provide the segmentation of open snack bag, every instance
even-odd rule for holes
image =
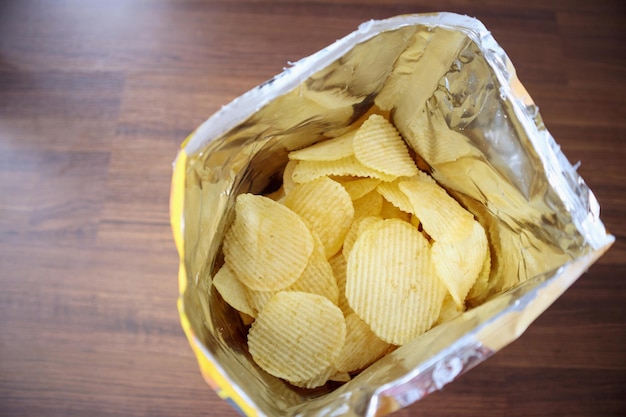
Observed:
[[[178,306],[183,326],[207,383],[246,416],[381,416],[408,405],[437,390],[514,340],[614,243],[599,218],[599,204],[542,123],[538,110],[517,78],[508,58],[480,21],[453,13],[402,16],[362,24],[359,29],[231,102],[195,130],[184,143],[175,163],[171,195],[171,221],[180,259]]]

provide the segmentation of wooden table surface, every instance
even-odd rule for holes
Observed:
[[[172,163],[182,140],[205,119],[229,101],[281,71],[289,63],[313,53],[355,29],[363,21],[414,12],[452,11],[480,18],[511,57],[520,78],[540,108],[545,123],[571,162],[582,161],[579,171],[598,198],[606,227],[618,238],[612,249],[596,264],[515,342],[438,393],[394,414],[398,416],[587,416],[626,415],[626,145],[626,83],[626,8],[621,1],[538,0],[470,2],[462,0],[425,1],[315,0],[308,1],[88,0],[82,1],[2,0],[0,8],[0,416],[236,416],[236,412],[204,383],[180,326],[176,308],[178,259],[170,232],[168,205]]]

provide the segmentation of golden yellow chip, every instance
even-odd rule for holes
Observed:
[[[295,187],[296,183],[293,178],[293,174],[295,169],[299,162],[291,159],[286,165],[283,174],[283,183],[282,187],[285,194],[289,194]]]
[[[336,280],[338,289],[338,300],[337,305],[342,311],[346,317],[353,310],[350,308],[345,295],[346,281],[346,271],[347,261],[343,254],[339,253],[330,259],[329,262],[332,268],[334,276]]]
[[[343,382],[347,382],[351,380],[351,378],[350,373],[337,371],[327,379],[330,381]]]
[[[350,306],[378,337],[391,344],[402,345],[429,329],[438,317],[446,290],[442,282],[437,278],[431,259],[429,244],[425,237],[413,226],[401,220],[389,219],[370,227],[360,235],[349,254],[347,269],[346,296]]]
[[[259,291],[275,291],[288,287],[298,279],[306,267],[314,247],[313,236],[301,218],[288,208],[266,197],[249,194],[242,194],[237,197],[235,205],[235,219],[225,237],[223,247],[226,262],[232,269],[241,282],[249,288]]]
[[[354,211],[354,218],[361,218],[380,215],[382,209],[383,203],[383,198],[377,191],[372,191],[364,196],[358,199],[353,201]]]
[[[215,275],[212,280],[212,284],[223,298],[225,302],[237,310],[251,316],[256,316],[246,297],[246,290],[244,285],[239,280],[228,264],[224,264]]]
[[[384,173],[368,167],[359,162],[354,156],[351,156],[333,161],[298,161],[292,174],[292,179],[297,183],[305,183],[324,176],[352,176],[376,178],[385,181],[393,181],[397,176]]]
[[[384,182],[380,183],[376,189],[385,199],[396,207],[405,212],[415,214],[413,211],[413,206],[410,201],[406,194],[399,187],[399,182],[408,180],[405,178],[401,178],[391,182]]]
[[[487,238],[484,230],[480,223],[473,221],[472,233],[464,239],[455,242],[437,241],[433,242],[431,252],[433,261],[437,274],[446,286],[453,299],[458,305],[462,305],[465,299],[476,280],[483,266],[488,250]]]
[[[350,197],[344,188],[338,183],[326,177],[322,177],[313,181],[298,185],[284,200],[284,205],[299,215],[312,232],[319,237],[324,247],[326,257],[329,258],[340,250],[344,239],[352,223],[354,215],[354,209]]]
[[[345,340],[346,324],[341,310],[326,298],[315,294],[287,291],[281,291],[269,300],[251,327],[248,336],[249,351],[256,363],[269,374],[293,382],[302,382],[316,379],[326,372],[331,375],[330,371],[340,352]],[[318,380],[308,385],[322,385],[324,381]]]
[[[333,270],[329,262],[325,257],[324,249],[318,237],[314,236],[315,244],[313,252],[305,269],[300,277],[290,286],[283,290],[306,292],[320,295],[325,297],[335,304],[339,302],[339,291],[338,284],[335,278]],[[249,315],[255,317],[261,312],[265,305],[278,291],[258,291],[249,289],[244,286],[244,291],[248,304],[253,312]]]
[[[435,325],[438,325],[451,320],[461,315],[465,310],[465,306],[457,304],[454,300],[449,292],[447,292],[444,298],[442,307]]]
[[[338,304],[339,298],[339,291],[338,284],[335,278],[331,265],[325,256],[324,248],[318,237],[314,235],[315,246],[308,264],[303,273],[289,288],[288,290],[306,292],[321,295],[329,299],[334,304]]]
[[[370,192],[375,190],[377,186],[381,183],[381,180],[376,178],[358,178],[353,180],[345,181],[339,181],[346,190],[350,196],[353,201],[361,198]]]
[[[356,158],[364,165],[378,171],[398,177],[403,176],[412,176],[417,174],[417,167],[410,155],[407,146],[394,126],[382,116],[373,113],[357,130],[353,140],[354,152]]]
[[[384,219],[390,219],[394,218],[402,220],[410,223],[412,217],[414,217],[410,213],[403,211],[385,199],[383,198],[382,206],[380,212],[380,216]]]
[[[410,178],[420,181],[435,184],[437,184],[433,177],[432,177],[427,173],[423,171],[418,168],[418,172],[416,176]]]
[[[489,246],[486,251],[485,258],[480,272],[474,284],[467,295],[466,299],[471,301],[474,305],[478,301],[484,300],[488,294],[489,286],[489,281],[491,270],[491,256]]]
[[[355,130],[344,135],[315,144],[302,149],[290,152],[288,156],[290,160],[313,161],[331,161],[351,156],[354,152],[352,143],[355,132]]]
[[[413,180],[400,181],[398,185],[401,191],[405,193],[412,205],[412,211],[419,219],[425,232],[436,241],[445,242],[452,242],[463,239],[471,233],[474,221],[473,215],[464,208],[436,183],[411,179]]]
[[[353,372],[361,370],[381,357],[386,352],[389,347],[389,343],[385,342],[376,336],[365,322],[359,318],[358,314],[352,313],[345,316],[346,326],[346,340],[339,356],[335,363],[336,370],[343,372]]]
[[[325,370],[321,371],[318,375],[312,378],[305,380],[298,380],[288,381],[293,385],[302,388],[306,388],[310,389],[319,387],[323,385],[328,381],[334,376],[337,375],[337,371],[335,370],[333,366],[328,366]]]
[[[261,312],[265,305],[278,291],[259,291],[250,289],[246,287],[245,290],[246,298],[251,308],[252,308],[253,314],[249,314],[256,318],[260,312]]]
[[[369,216],[365,217],[355,218],[355,219],[348,232],[344,241],[343,246],[342,252],[346,260],[346,262],[354,244],[361,233],[372,224],[379,222],[383,220],[383,218],[379,216]]]

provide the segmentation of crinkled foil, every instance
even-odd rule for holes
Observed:
[[[544,127],[537,108],[517,78],[507,56],[480,21],[454,13],[403,16],[361,24],[358,30],[317,53],[298,62],[273,79],[234,100],[200,126],[186,141],[175,163],[171,202],[173,230],[181,258],[179,307],[182,323],[207,382],[245,415],[269,415],[381,416],[407,405],[440,388],[520,336],[530,323],[564,292],[615,241],[600,222],[598,202]],[[221,264],[221,241],[231,219],[235,196],[245,192],[261,193],[275,188],[280,181],[288,152],[340,134],[374,105],[390,113],[393,122],[419,157],[419,164],[475,215],[488,231],[492,261],[489,295],[472,299],[467,313],[431,330],[373,364],[348,383],[330,383],[316,390],[297,389],[263,372],[254,363],[246,349],[246,331],[236,312],[226,305],[211,286],[211,276]]]

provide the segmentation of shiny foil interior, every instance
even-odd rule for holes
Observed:
[[[511,342],[613,243],[600,220],[597,202],[543,125],[537,109],[517,79],[509,59],[480,22],[463,16],[444,13],[432,15],[410,15],[366,24],[336,44],[296,64],[281,75],[234,101],[200,127],[183,147],[187,153],[183,224],[187,288],[181,295],[185,313],[198,340],[211,361],[217,362],[229,381],[260,415],[382,415],[421,399]],[[222,263],[221,241],[233,215],[234,197],[243,192],[263,193],[278,188],[288,152],[346,132],[363,114],[374,108],[387,113],[417,156],[420,167],[426,170],[483,224],[488,233],[492,262],[489,294],[472,300],[466,314],[431,330],[383,358],[346,384],[332,383],[315,390],[300,390],[263,372],[253,362],[246,348],[246,332],[236,312],[224,303],[211,284],[211,276]]]

